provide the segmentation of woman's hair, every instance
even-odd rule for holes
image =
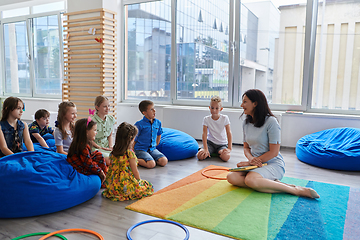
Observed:
[[[115,141],[115,145],[113,147],[111,154],[117,157],[124,155],[127,149],[129,149],[131,141],[135,138],[138,132],[138,129],[133,125],[126,122],[122,122],[117,129]]]
[[[100,95],[101,96],[97,96],[95,99],[95,104],[94,102],[95,107],[97,106],[99,107],[104,101],[108,101],[108,98],[104,96]]]
[[[256,102],[257,104],[254,110],[254,120],[251,115],[247,115],[246,118],[246,123],[254,123],[255,128],[256,127],[260,127],[264,125],[267,116],[274,116],[271,111],[268,105],[267,100],[263,92],[257,89],[250,89],[245,92],[242,96],[243,99],[245,95],[246,96],[250,99],[251,102]],[[243,112],[241,116],[244,114]]]
[[[76,107],[76,106],[73,102],[69,101],[64,101],[59,104],[58,109],[57,122],[56,127],[58,127],[62,135],[63,139],[66,139],[68,135],[66,131],[63,127],[64,116],[65,116],[67,112],[69,107]],[[74,123],[70,123],[70,129],[73,136],[74,134]]]
[[[19,98],[10,96],[12,97],[10,97],[6,98],[3,104],[2,111],[2,116],[1,121],[7,120],[10,114],[10,113],[18,107],[18,103],[20,102],[24,105],[23,101]]]
[[[95,124],[96,126],[96,122],[92,120],[87,124],[88,120],[87,118],[84,118],[77,121],[76,121],[74,133],[73,137],[73,141],[72,141],[68,151],[68,156],[70,157],[74,155],[75,154],[81,154],[81,152],[85,149],[87,144],[91,144],[91,140],[90,142],[87,138],[87,131],[92,129]]]

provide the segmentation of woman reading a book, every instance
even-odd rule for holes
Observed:
[[[281,132],[279,124],[269,108],[265,95],[260,90],[254,89],[250,89],[243,94],[241,107],[243,108],[243,112],[246,116],[243,126],[243,134],[244,154],[248,161],[238,163],[236,167],[253,166],[257,166],[257,168],[247,171],[238,171],[230,172],[227,176],[228,182],[239,187],[248,187],[260,192],[269,193],[287,193],[303,197],[316,198],[320,197],[313,189],[280,182],[285,172],[285,164],[280,153]],[[265,163],[268,165],[263,165]]]

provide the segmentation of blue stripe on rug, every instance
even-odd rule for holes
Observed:
[[[358,239],[360,235],[360,204],[360,189],[356,188],[350,188],[348,207],[346,215],[346,216],[343,239],[345,240],[349,240]]]
[[[327,239],[326,231],[324,228],[324,222],[322,218],[321,213],[318,202],[318,200],[301,197],[299,197],[297,202],[296,202],[287,219],[281,228],[275,239],[289,239],[293,240],[300,239],[298,240],[311,239],[317,239],[315,240]],[[311,180],[306,186],[314,188]]]
[[[331,184],[319,182],[313,182],[314,188],[320,196],[320,198],[318,202],[324,223],[324,227],[327,233],[327,239],[333,239],[335,240],[343,238],[344,226],[346,217],[347,205],[349,198],[349,193],[350,187]]]
[[[276,237],[279,232],[281,228],[298,199],[298,196],[291,195],[286,193],[275,193],[277,194],[272,194],[271,205],[269,217],[268,228],[268,235],[267,239],[272,240]],[[285,177],[281,181],[290,184],[294,184],[298,186],[306,186],[309,181],[308,180]]]

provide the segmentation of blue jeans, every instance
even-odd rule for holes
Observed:
[[[156,161],[161,158],[166,156],[159,151],[160,150],[154,149],[153,151],[149,151],[137,150],[134,151],[138,159],[143,159],[147,162],[148,161],[154,160]]]

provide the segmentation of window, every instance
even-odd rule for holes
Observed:
[[[4,42],[5,64],[5,93],[21,93],[26,95],[30,93],[30,68],[29,59],[30,57],[28,49],[28,41],[26,25],[26,21],[18,21],[20,22],[7,23],[3,25],[4,33]]]
[[[34,18],[32,27],[34,48],[33,46],[34,71],[35,83],[35,94],[61,95],[61,76],[62,71],[60,62],[62,58],[61,57],[59,34],[59,29],[58,16],[56,15]]]
[[[229,102],[229,10],[230,0],[178,0],[177,3],[176,40],[177,56],[177,99],[204,100],[210,100],[212,96],[220,96],[224,102]]]
[[[328,109],[335,110],[360,110],[360,22],[359,1],[336,1],[327,1],[326,4],[319,3],[317,28],[314,77],[312,89],[312,102],[311,107],[318,110],[324,110]]]
[[[171,57],[171,0],[160,1],[129,5],[125,7],[126,20],[125,28],[125,99],[151,99],[163,101],[170,101],[170,79]]]
[[[59,20],[60,13],[47,16],[31,15],[6,19],[1,20],[2,30],[1,37],[5,40],[1,43],[2,48],[3,73],[2,77],[6,80],[2,82],[2,89],[5,95],[29,96],[44,97],[49,96],[57,98],[61,98],[62,66],[61,24]],[[6,16],[11,16],[8,12]]]

